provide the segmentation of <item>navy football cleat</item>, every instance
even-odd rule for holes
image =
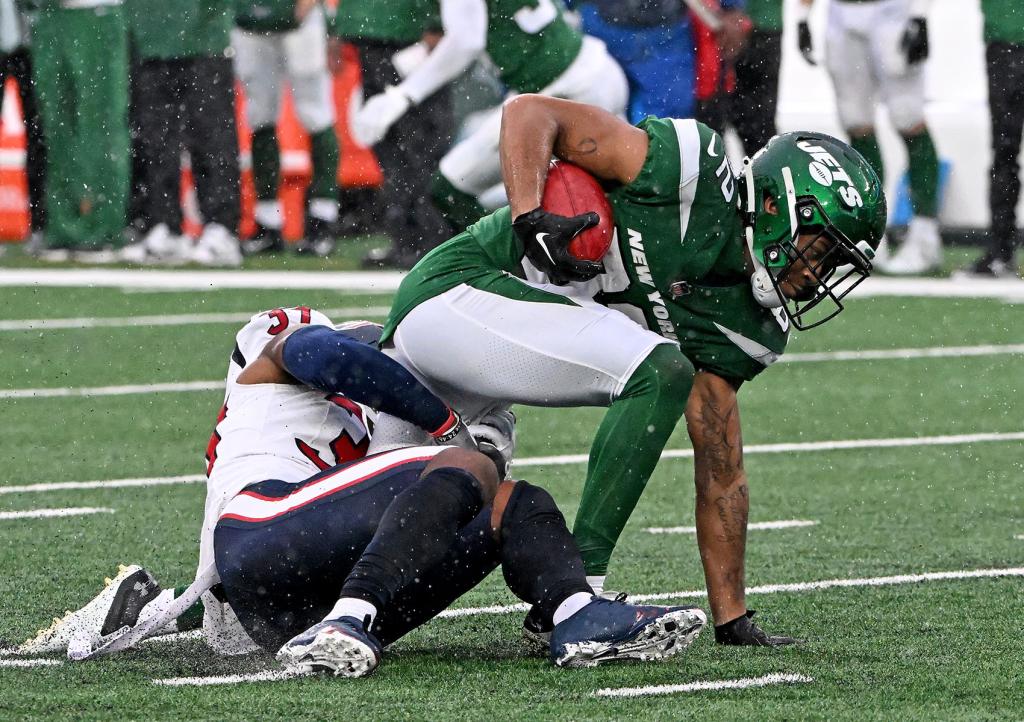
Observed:
[[[352,617],[342,617],[322,621],[296,636],[283,645],[275,656],[287,669],[301,673],[329,672],[337,676],[353,678],[367,676],[378,667],[382,653],[382,647],[379,641],[365,629],[363,622]]]
[[[631,605],[624,602],[595,598],[592,602],[553,628],[550,640],[550,657],[555,665],[565,667],[591,667],[610,662],[626,660],[651,661],[666,659],[682,651],[694,641],[707,620],[703,611],[695,607],[671,607]]]

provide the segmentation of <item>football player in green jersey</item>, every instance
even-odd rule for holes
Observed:
[[[371,98],[352,118],[355,137],[368,146],[381,140],[395,121],[462,73],[485,52],[493,62],[503,83],[512,93],[541,93],[596,105],[617,114],[624,114],[628,97],[628,83],[622,70],[599,39],[583,35],[566,21],[562,0],[437,0],[444,33],[442,41],[398,84]],[[492,208],[503,203],[500,168],[497,150],[501,108],[492,108],[468,136],[456,144],[441,161],[432,194],[438,207],[455,228],[463,228],[486,213],[478,197],[496,188],[499,201],[488,205]]]
[[[801,329],[821,324],[842,310],[842,298],[872,271],[871,259],[885,229],[885,198],[877,175],[861,155],[841,141],[815,132],[776,135],[735,178],[719,135],[697,121],[649,118],[635,127],[600,109],[554,98],[522,96],[505,105],[501,139],[503,172],[511,206],[494,212],[424,257],[402,282],[384,331],[385,348],[469,420],[509,402],[548,406],[608,406],[595,438],[574,531],[594,587],[601,589],[612,550],[679,418],[684,412],[695,455],[697,535],[718,641],[730,644],[783,644],[793,639],[768,636],[750,621],[744,595],[744,561],[748,500],[736,391],[783,354],[791,325]],[[579,261],[567,253],[569,239],[596,221],[590,213],[566,219],[539,208],[551,155],[576,163],[604,182],[614,214],[616,237],[601,263]],[[408,438],[409,429],[382,417],[373,438],[377,449]]]

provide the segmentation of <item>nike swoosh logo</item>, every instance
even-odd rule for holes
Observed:
[[[555,260],[549,250],[547,245],[544,239],[550,234],[546,233],[536,233],[536,241],[550,260],[552,264],[555,264]]]
[[[715,326],[733,343],[752,359],[767,367],[778,360],[782,354],[776,353],[754,340],[744,336],[715,322]]]
[[[718,136],[717,133],[712,135],[710,143],[708,149],[708,154],[713,157],[718,157],[719,153],[716,153],[714,149],[715,145],[715,141]]]

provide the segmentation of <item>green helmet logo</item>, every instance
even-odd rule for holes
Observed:
[[[822,133],[796,132],[777,135],[745,164],[745,217],[750,255],[756,269],[752,282],[757,299],[767,306],[782,306],[797,329],[811,328],[832,318],[844,308],[840,300],[871,273],[873,256],[884,234],[886,222],[886,202],[880,179],[867,161],[848,144]],[[789,279],[794,273],[810,278],[813,288],[797,293]]]

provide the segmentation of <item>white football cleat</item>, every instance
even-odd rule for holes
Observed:
[[[63,617],[56,617],[48,628],[40,630],[35,636],[16,648],[15,654],[30,655],[66,652],[72,639],[96,642],[103,636],[123,627],[135,624],[143,607],[159,595],[162,589],[149,572],[137,565],[128,566],[120,565],[118,575],[105,581],[105,588],[92,600],[79,610],[73,612],[67,611]]]
[[[933,218],[915,216],[909,223],[906,236],[898,252],[884,262],[879,263],[880,268],[887,274],[900,275],[917,275],[937,270],[941,267],[943,255],[942,243],[937,220]]]
[[[211,267],[241,267],[243,259],[239,239],[221,224],[211,223],[206,225],[203,232],[191,253],[190,257],[192,261],[201,265]]]
[[[342,617],[321,622],[296,636],[283,645],[277,653],[276,659],[288,669],[299,673],[328,672],[336,676],[352,678],[367,676],[378,667],[382,653],[382,648],[378,640],[366,630],[362,622],[351,617]]]

